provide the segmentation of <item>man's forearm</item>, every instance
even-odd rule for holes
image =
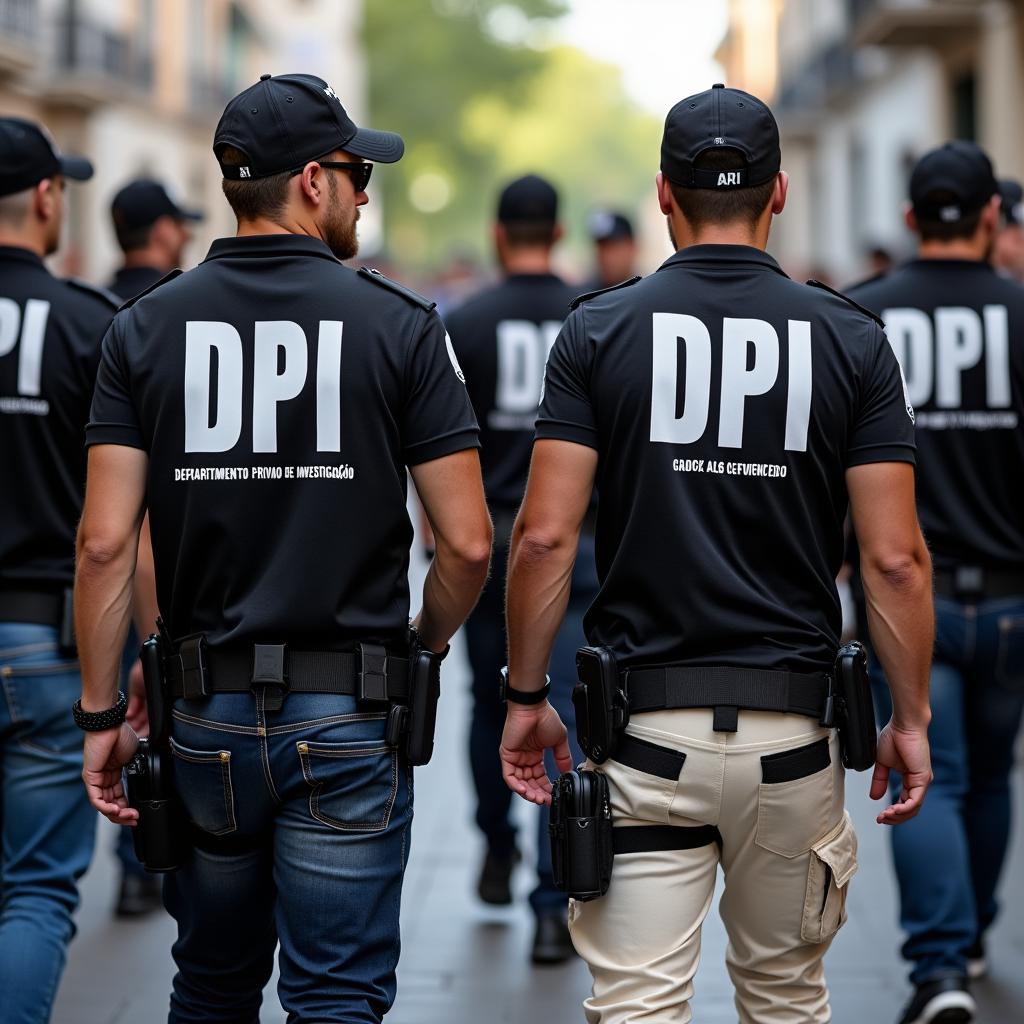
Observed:
[[[139,540],[138,553],[133,582],[133,619],[140,643],[146,640],[155,630],[159,612],[156,595],[154,561],[148,514],[143,522]]]
[[[934,617],[931,564],[926,551],[922,551],[902,565],[886,570],[862,563],[862,574],[866,600],[868,625],[873,649],[886,675],[892,696],[894,721],[897,726],[916,727],[929,721],[928,687],[934,640]]]
[[[452,554],[442,546],[437,551],[428,571],[424,584],[422,609],[416,621],[418,631],[424,643],[432,650],[441,651],[472,611],[486,582],[489,565],[488,557],[468,559]]]
[[[572,573],[579,535],[555,539],[539,539],[518,522],[514,531],[509,564],[507,591],[507,624],[509,672],[510,683],[517,689],[529,691],[543,687],[552,649],[569,601]]]
[[[86,543],[80,543],[77,561],[74,598],[76,635],[83,683],[82,705],[85,711],[99,711],[112,706],[117,698],[122,653],[126,642],[133,606],[133,578],[136,555],[134,546],[109,554],[96,552]]]

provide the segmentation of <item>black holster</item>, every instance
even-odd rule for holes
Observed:
[[[75,634],[73,588],[65,587],[61,596],[61,613],[58,628],[58,650],[62,657],[71,658],[77,657],[77,643]]]
[[[170,746],[171,700],[164,665],[164,641],[152,634],[140,650],[150,725],[149,737],[142,740],[134,757],[125,767],[125,789],[129,804],[139,811],[139,821],[132,834],[136,856],[149,872],[176,871],[184,862],[190,849],[188,825],[175,788],[173,762]]]
[[[845,767],[857,771],[863,771],[875,765],[877,739],[876,724],[865,647],[860,642],[852,642],[841,647],[837,655],[833,676],[833,691],[829,697],[821,724],[837,727],[842,761]]]
[[[553,786],[549,828],[552,850],[552,868],[555,887],[577,900],[588,901],[604,895],[609,888],[614,857],[611,807],[608,781],[603,773],[581,769],[576,769],[560,776]]]
[[[618,737],[625,729],[629,721],[629,705],[614,655],[609,649],[602,647],[585,647],[577,650],[576,663],[579,682],[573,691],[572,698],[575,709],[577,736],[581,748],[594,763],[602,764],[613,754]]]
[[[389,743],[400,748],[411,766],[425,766],[432,757],[438,705],[440,694],[440,674],[441,664],[448,652],[447,648],[441,655],[424,648],[415,637],[409,644],[409,695],[407,704],[395,704],[390,711],[386,734]]]

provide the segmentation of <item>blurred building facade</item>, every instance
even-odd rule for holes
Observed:
[[[720,56],[732,84],[772,96],[783,136],[784,166],[793,178],[789,204],[773,230],[772,250],[793,273],[827,275],[840,285],[863,274],[868,248],[882,245],[902,257],[911,251],[912,241],[901,220],[910,168],[923,151],[949,138],[974,139],[991,153],[1000,177],[1024,175],[1024,128],[1018,104],[1024,93],[1024,0],[781,0],[761,0],[761,17],[775,18],[770,29],[751,21],[747,9],[754,0],[730,0],[731,28]],[[776,52],[774,83],[764,61],[734,41],[752,32],[773,34]]]
[[[109,201],[125,180],[142,175],[157,177],[208,214],[188,254],[192,261],[201,258],[211,238],[233,232],[234,224],[220,190],[220,175],[211,150],[213,129],[227,100],[265,72],[306,71],[329,80],[357,122],[365,106],[365,72],[360,40],[362,0],[0,0],[0,114],[32,117],[46,124],[62,147],[90,157],[97,171],[91,182],[68,189],[69,216],[64,248],[55,269],[103,282],[119,260],[109,217]]]

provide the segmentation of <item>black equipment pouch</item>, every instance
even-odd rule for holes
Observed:
[[[549,825],[554,883],[557,888],[576,900],[587,901],[603,896],[609,888],[614,858],[610,793],[607,779],[603,773],[582,769],[576,769],[560,776],[553,786]]]
[[[389,733],[392,728],[404,734],[404,750],[408,763],[413,766],[427,765],[432,757],[438,704],[440,696],[440,668],[447,651],[440,655],[433,653],[415,641],[410,645],[409,658],[409,696],[406,714],[401,719],[394,727],[389,719]]]
[[[579,682],[573,691],[572,698],[575,709],[578,742],[592,762],[602,764],[613,754],[618,737],[629,723],[629,705],[613,653],[605,647],[585,647],[577,650],[576,663]]]
[[[74,624],[73,587],[65,587],[62,594],[61,615],[58,630],[58,651],[64,658],[77,658],[77,647]]]
[[[837,655],[834,672],[836,708],[836,723],[839,735],[841,756],[845,767],[857,771],[867,770],[875,765],[877,736],[873,703],[868,673],[867,656],[864,644],[852,642],[841,647]]]
[[[149,737],[140,740],[139,749],[124,770],[125,790],[129,804],[139,812],[139,821],[132,833],[136,855],[147,871],[161,873],[177,870],[183,864],[189,849],[186,819],[175,790],[170,742],[170,697],[164,669],[163,642],[154,634],[142,646],[140,653],[146,692],[150,727]]]

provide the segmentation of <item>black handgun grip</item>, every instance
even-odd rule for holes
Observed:
[[[443,657],[417,645],[410,651],[409,674],[409,706],[408,722],[405,734],[405,754],[410,765],[417,766],[427,765],[432,757],[438,703],[440,696],[440,668]]]
[[[154,633],[141,646],[140,652],[149,721],[149,736],[151,744],[158,747],[166,742],[168,735],[168,709],[165,695],[163,651],[161,639]]]
[[[854,642],[843,646],[839,652],[836,663],[836,680],[842,711],[839,732],[841,754],[845,767],[857,771],[864,771],[874,766],[877,749],[877,734],[873,703],[867,665],[866,650],[862,644]]]

